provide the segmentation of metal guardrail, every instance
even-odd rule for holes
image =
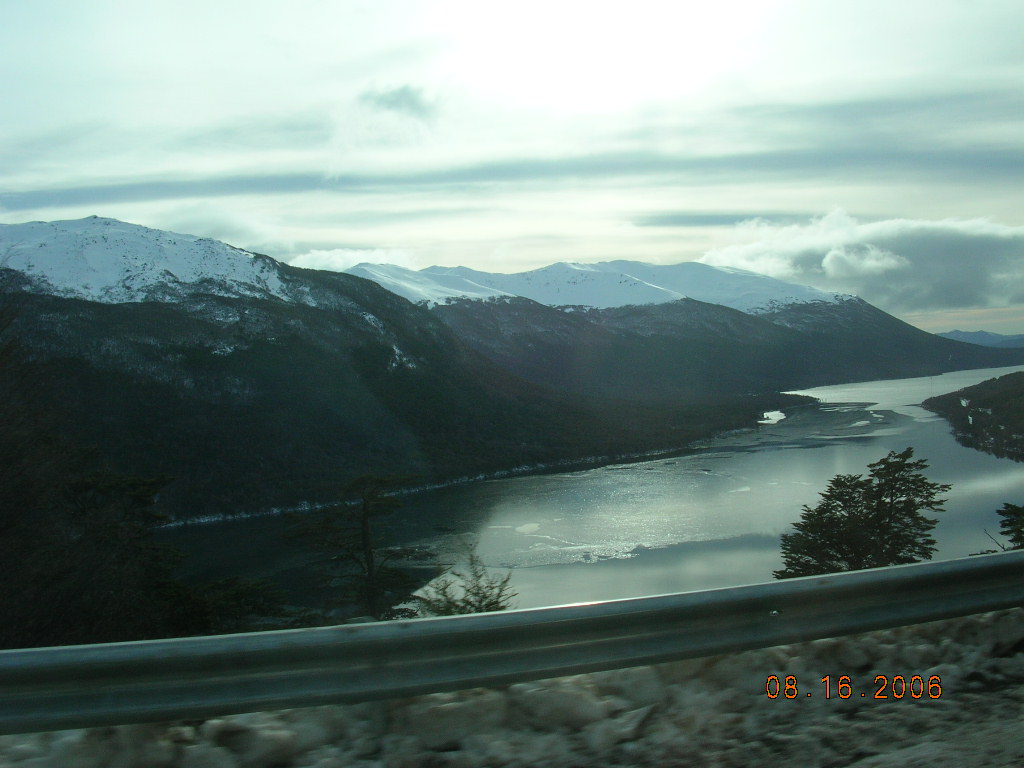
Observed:
[[[225,714],[388,698],[707,656],[960,616],[1024,605],[1024,550],[946,561],[773,582],[749,586],[596,603],[465,616],[219,636],[49,648],[0,651],[0,733],[16,733],[152,721],[206,718]]]

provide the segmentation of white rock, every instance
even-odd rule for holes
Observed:
[[[653,705],[662,702],[666,695],[665,685],[655,667],[636,667],[618,670],[612,670],[592,675],[594,682],[601,694],[621,697],[639,706]]]
[[[63,768],[110,768],[124,762],[123,747],[114,728],[96,728],[83,731],[70,731],[63,734],[53,743],[49,757],[53,765]]]
[[[330,744],[343,735],[345,731],[338,733],[327,724],[320,720],[312,719],[293,719],[288,722],[288,730],[293,736],[295,750],[300,753],[307,752],[316,748]]]
[[[465,738],[462,743],[463,751],[468,755],[473,756],[475,765],[500,766],[516,763],[518,753],[514,745],[508,741],[504,734],[489,734],[487,735],[473,735]]]
[[[550,681],[543,684],[533,683],[523,683],[510,686],[509,694],[517,708],[531,725],[540,729],[547,730],[566,728],[577,730],[593,722],[603,719],[608,713],[607,704],[586,688],[571,685],[563,681]]]

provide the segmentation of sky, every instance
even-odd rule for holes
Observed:
[[[1020,0],[732,0],[667,2],[404,0],[218,0],[0,0],[0,224],[101,216],[218,239],[301,266],[340,269],[364,261],[516,272],[558,263],[628,259],[664,264],[693,260],[744,268],[830,290],[851,292],[925,329],[1024,333],[1024,18]]]

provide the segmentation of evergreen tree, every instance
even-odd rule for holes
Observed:
[[[923,511],[940,512],[945,500],[938,497],[949,489],[949,485],[930,482],[921,472],[928,467],[925,460],[912,460],[913,448],[900,452],[891,451],[885,458],[868,465],[869,476],[840,474],[833,477],[816,508],[805,507],[792,533],[782,534],[781,550],[785,567],[773,573],[778,579],[896,565],[930,559],[935,550],[935,540],[930,534],[937,520],[924,516]]]
[[[463,541],[463,554],[469,558],[464,569],[449,568],[434,582],[420,594],[415,595],[420,613],[429,616],[446,616],[508,610],[517,594],[509,585],[512,571],[503,576],[491,575],[482,561],[467,541]]]
[[[393,476],[385,477],[367,475],[356,478],[344,486],[345,495],[353,502],[303,517],[296,526],[295,535],[306,538],[318,549],[328,554],[326,580],[331,586],[343,586],[340,602],[357,604],[367,615],[377,619],[400,617],[404,614],[393,606],[410,593],[415,586],[413,579],[401,570],[388,563],[412,554],[406,550],[397,548],[382,549],[377,546],[373,532],[373,520],[392,512],[402,504],[391,492],[409,482],[410,478]]]
[[[1008,549],[1024,549],[1024,506],[1009,503],[1005,503],[998,513],[1001,517],[1000,532],[1009,540],[1011,545]]]

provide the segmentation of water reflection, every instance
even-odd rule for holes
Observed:
[[[535,603],[529,601],[532,596],[543,596],[538,604],[562,604],[600,599],[616,599],[634,597],[640,594],[664,594],[688,590],[712,589],[737,585],[736,573],[758,573],[766,575],[760,581],[769,580],[771,571],[781,567],[777,536],[751,535],[694,543],[677,544],[660,549],[644,552],[629,560],[615,559],[561,566],[541,566],[516,569],[513,573],[513,585],[520,593],[516,607],[532,607]],[[586,583],[585,594],[581,597],[581,583]],[[644,589],[642,593],[637,592],[638,585]],[[599,599],[585,595],[601,595]]]
[[[457,534],[471,532],[478,538],[478,553],[491,568],[513,568],[512,587],[519,592],[518,607],[590,601],[763,582],[781,565],[777,538],[799,518],[802,505],[815,505],[828,480],[837,473],[866,473],[866,465],[909,445],[930,464],[929,479],[954,485],[935,532],[941,558],[965,556],[994,546],[984,531],[998,533],[998,510],[1004,502],[1024,503],[1024,465],[962,447],[951,437],[948,424],[913,403],[1021,368],[959,373],[932,378],[828,387],[809,391],[827,404],[794,410],[782,421],[717,440],[703,451],[674,458],[574,472],[475,483],[409,496],[401,510],[378,520],[374,531],[381,543],[425,546],[447,561],[458,551]],[[167,531],[167,538],[189,550],[192,575],[199,579],[242,573],[274,579],[298,594],[310,594],[317,588],[309,553],[288,540],[286,520],[264,518]]]
[[[867,464],[911,444],[930,463],[929,478],[954,485],[936,531],[940,557],[959,557],[993,546],[984,529],[997,530],[995,511],[1005,501],[1024,500],[1024,470],[1021,465],[958,446],[945,422],[916,405],[923,399],[1008,372],[1004,370],[961,372],[940,377],[828,387],[805,392],[835,405],[805,409],[753,432],[723,438],[706,451],[673,459],[606,467],[574,473],[493,481],[442,493],[447,507],[467,503],[486,513],[478,528],[478,552],[491,567],[513,569],[512,585],[519,593],[519,608],[766,582],[780,565],[778,538],[798,518],[803,505],[815,505],[828,480],[837,473],[865,473]]]

